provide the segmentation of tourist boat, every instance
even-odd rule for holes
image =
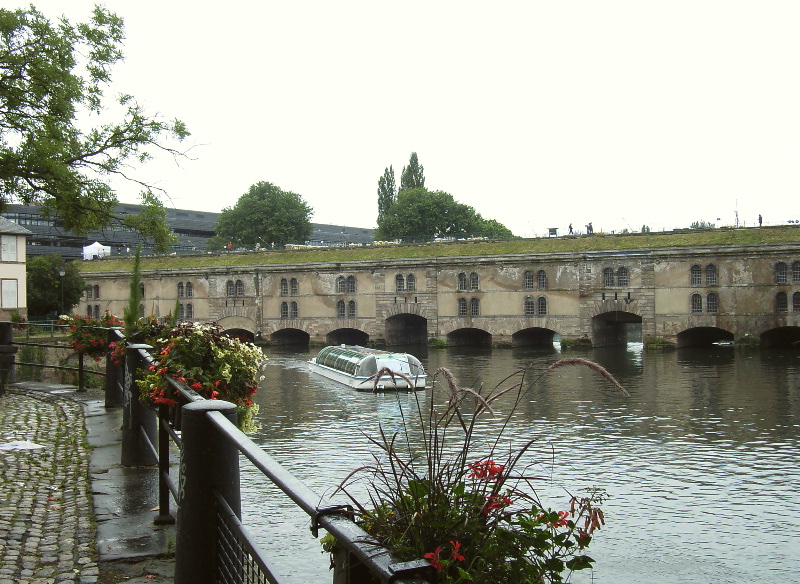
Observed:
[[[317,356],[309,361],[309,370],[356,389],[370,391],[422,389],[426,387],[427,376],[420,361],[412,354],[391,352],[350,345],[338,345],[324,347]],[[387,374],[386,370],[392,371],[394,375]],[[380,371],[384,371],[378,379],[377,376]]]

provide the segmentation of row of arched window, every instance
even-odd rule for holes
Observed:
[[[193,304],[188,303],[186,304],[179,304],[179,316],[178,314],[180,320],[189,320],[194,318],[194,311]]]
[[[719,298],[717,294],[712,292],[706,295],[705,302],[705,313],[715,313],[719,312]],[[696,293],[691,295],[690,306],[691,313],[697,314],[704,312],[703,307],[703,295]]]
[[[777,292],[775,306],[777,313],[785,313],[789,312],[788,299],[787,293],[783,292]],[[792,312],[800,312],[800,292],[796,292],[792,294]]]
[[[177,286],[177,294],[179,298],[188,297],[193,297],[193,284],[190,282],[182,283],[184,282],[179,282]]]
[[[775,264],[775,283],[780,284],[784,284],[789,283],[789,266],[784,262],[779,262]],[[791,264],[791,279],[792,283],[800,283],[800,261],[796,261]]]
[[[543,290],[547,289],[547,276],[544,270],[540,270],[534,274],[534,272],[529,270],[524,272],[524,280],[523,287],[527,290],[532,290],[534,289]]]
[[[244,296],[244,284],[242,280],[236,280],[235,282],[232,280],[228,280],[226,283],[226,296]]]
[[[458,273],[458,282],[457,287],[458,291],[466,291],[468,290],[475,291],[479,289],[479,277],[477,273],[473,272],[468,275],[464,272]]]
[[[480,300],[477,298],[472,298],[468,301],[467,299],[462,297],[457,300],[457,312],[458,316],[480,316]]]
[[[86,315],[91,318],[98,319],[99,321],[100,315],[100,309],[99,305],[87,305]]]
[[[298,303],[294,301],[290,302],[291,303],[283,301],[280,306],[280,318],[284,319],[289,318],[299,318],[298,307]]]
[[[343,300],[339,300],[337,303],[337,318],[355,318],[357,315],[357,311],[356,302],[353,300],[346,302]]]
[[[703,268],[699,265],[693,265],[690,269],[690,285],[694,287],[698,287],[703,285]],[[708,264],[705,268],[705,286],[715,286],[718,282],[718,272],[716,266],[713,264]]]
[[[280,295],[283,296],[292,295],[290,296],[295,296],[299,294],[299,288],[298,281],[295,277],[288,280],[286,278],[282,278],[280,282]]]
[[[338,276],[336,283],[336,293],[342,294],[347,293],[356,293],[356,281],[355,277],[351,275],[346,277],[344,276]]]
[[[406,277],[401,274],[397,274],[395,278],[395,288],[397,292],[402,292],[406,291],[411,292],[416,292],[416,276],[413,274],[408,274]]]
[[[89,285],[86,290],[86,294],[87,300],[100,299],[100,288],[98,284],[93,286]],[[88,316],[92,316],[89,313]]]

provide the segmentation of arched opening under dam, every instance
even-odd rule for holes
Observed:
[[[369,339],[369,335],[366,333],[357,329],[349,328],[342,328],[329,332],[326,336],[326,343],[329,345],[338,345],[342,344],[353,345],[367,346]]]
[[[388,346],[409,345],[426,344],[427,340],[427,319],[418,315],[404,313],[392,316],[386,319],[385,324],[385,341]]]
[[[800,327],[792,326],[788,326],[771,329],[761,334],[760,338],[762,347],[787,348],[795,348],[800,347]]]
[[[270,334],[269,341],[270,345],[275,346],[289,346],[291,345],[308,347],[310,340],[310,335],[306,332],[302,330],[294,328],[286,328],[274,332]]]
[[[451,347],[460,346],[477,346],[490,347],[492,342],[492,337],[490,333],[481,329],[473,328],[461,328],[447,334],[447,345]]]
[[[596,347],[615,346],[624,346],[629,342],[638,342],[642,340],[641,329],[642,319],[640,315],[624,311],[613,311],[596,315],[592,319],[592,345]]]
[[[733,342],[734,338],[733,333],[717,327],[694,327],[680,332],[676,338],[676,344],[678,348],[711,346],[715,343],[724,342]]]
[[[527,346],[534,347],[552,347],[554,342],[556,333],[552,330],[539,327],[532,327],[518,331],[512,335],[512,347],[523,347]]]
[[[232,338],[236,338],[246,342],[254,342],[255,338],[254,333],[245,329],[241,329],[234,328],[230,329],[226,329],[223,334]]]

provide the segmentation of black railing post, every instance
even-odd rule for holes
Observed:
[[[142,378],[143,366],[140,349],[150,349],[150,345],[132,344],[127,346],[126,355],[126,370],[125,377],[121,465],[126,466],[149,466],[157,464],[156,456],[145,440],[145,434],[152,445],[156,445],[157,435],[157,417],[154,410],[141,403],[139,398],[140,392],[136,380]]]
[[[159,513],[153,522],[157,525],[175,524],[175,519],[170,513],[170,493],[168,484],[168,480],[170,469],[170,436],[166,426],[169,422],[170,413],[168,404],[160,404],[158,408],[158,453],[159,475]]]
[[[19,348],[13,345],[13,326],[11,322],[5,321],[0,323],[0,396],[5,394],[5,390],[6,382],[9,378],[14,380],[14,371],[15,355]]]
[[[208,400],[191,403],[183,407],[181,424],[182,430],[182,446],[180,468],[176,545],[175,584],[210,584],[215,583],[217,547],[217,508],[214,492],[220,493],[236,515],[241,518],[241,503],[239,469],[239,454],[236,445],[221,434],[216,428],[210,417],[212,412],[221,412],[234,426],[237,421],[236,404],[217,400]]]
[[[106,408],[124,406],[124,394],[122,384],[122,379],[124,379],[124,365],[118,366],[114,364],[110,349],[106,356],[106,373],[104,391]],[[117,328],[112,328],[108,330],[107,344],[124,342],[124,340]]]
[[[78,356],[78,385],[77,392],[83,392],[87,391],[85,387],[84,380],[84,353],[79,351]]]

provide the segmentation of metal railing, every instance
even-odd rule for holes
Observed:
[[[11,325],[10,330],[12,331],[10,345],[18,347],[35,347],[73,351],[72,347],[66,343],[68,325],[60,324],[55,320],[20,323],[0,323],[5,326]],[[85,353],[78,352],[78,367],[62,365],[51,365],[15,359],[12,367],[9,373],[11,382],[15,382],[15,366],[50,369],[60,371],[70,371],[78,374],[78,392],[86,391],[85,375],[89,374],[104,377],[107,372],[94,370],[85,367]],[[33,338],[37,339],[43,337],[51,339],[63,339],[65,343],[57,343],[33,342],[29,340],[21,341],[20,337],[27,339]],[[98,330],[109,330],[104,327],[86,327]]]
[[[400,562],[387,550],[375,544],[373,539],[353,521],[353,510],[347,506],[319,507],[320,497],[280,465],[237,427],[236,404],[217,400],[206,400],[183,383],[170,377],[164,377],[178,392],[179,406],[159,405],[158,412],[140,402],[137,382],[153,363],[148,345],[127,345],[124,374],[119,371],[121,364],[109,364],[106,389],[124,395],[122,465],[159,465],[159,509],[156,523],[177,522],[175,584],[220,584],[279,583],[266,558],[242,521],[239,460],[241,454],[310,517],[312,535],[316,537],[319,529],[325,529],[337,539],[333,584],[370,584],[374,583],[419,584],[436,581],[435,571],[427,560]],[[177,485],[170,475],[170,441],[178,445],[181,453]],[[170,511],[170,497],[178,503],[175,518]],[[107,403],[115,401],[107,396]]]

